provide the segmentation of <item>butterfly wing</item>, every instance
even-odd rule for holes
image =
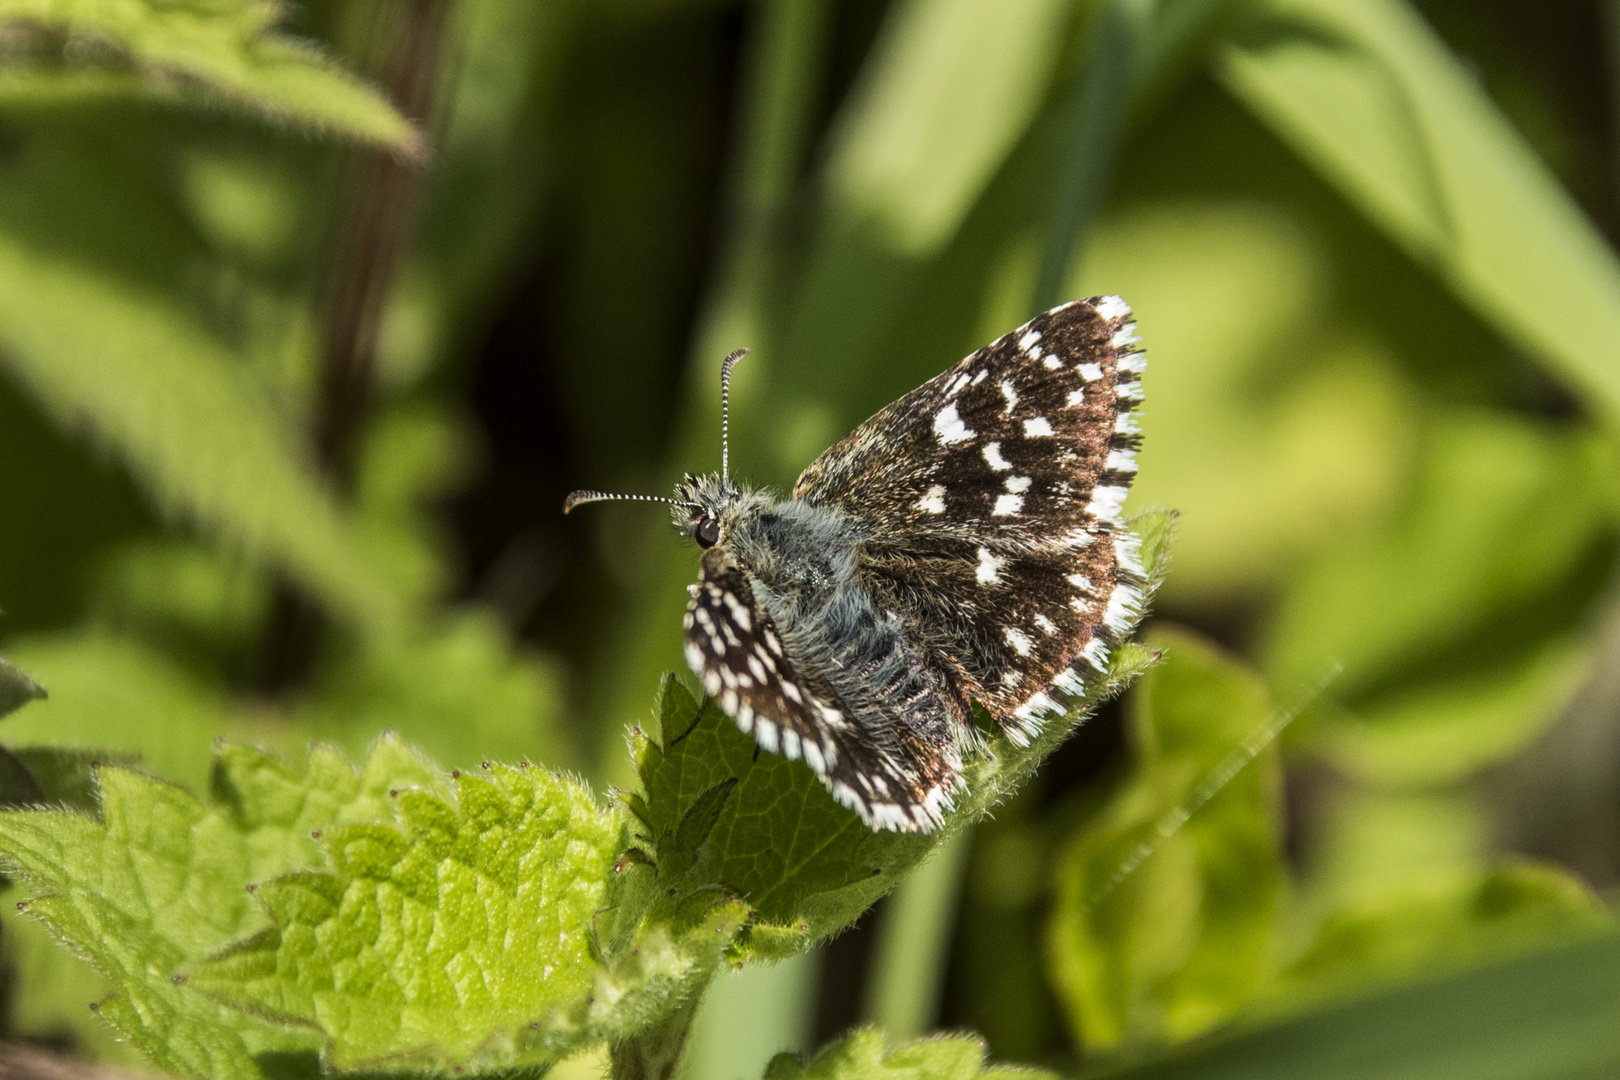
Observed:
[[[986,346],[873,416],[806,468],[793,489],[795,498],[837,506],[863,523],[868,537],[861,567],[875,587],[909,613],[943,678],[981,703],[1015,740],[1031,738],[1045,716],[1084,692],[1086,679],[1104,668],[1108,647],[1131,631],[1146,596],[1136,544],[1119,517],[1135,471],[1144,356],[1138,351],[1129,307],[1115,296],[1073,302],[1053,309]]]
[[[901,831],[925,831],[937,825],[950,805],[960,758],[917,743],[914,731],[896,730],[894,739],[882,745],[854,723],[852,709],[811,665],[795,664],[792,645],[757,602],[747,574],[728,559],[722,547],[706,549],[684,622],[686,657],[709,694],[764,749],[806,762],[840,803],[856,811],[870,827]]]

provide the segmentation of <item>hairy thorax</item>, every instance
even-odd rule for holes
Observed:
[[[737,498],[739,512],[731,516],[725,542],[733,558],[763,586],[761,600],[787,633],[806,621],[826,617],[857,582],[860,536],[853,522],[842,512],[796,500],[779,500],[748,492]]]
[[[855,521],[839,510],[799,500],[783,500],[755,506],[740,517],[725,542],[735,559],[756,577],[756,601],[768,611],[795,655],[807,656],[841,698],[851,706],[852,719],[879,742],[886,743],[895,736],[881,718],[898,714],[925,729],[960,723],[959,713],[946,702],[930,665],[908,636],[908,618],[889,601],[887,591],[874,589],[863,569],[863,551],[868,541]]]

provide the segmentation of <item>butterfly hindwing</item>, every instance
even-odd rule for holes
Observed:
[[[686,658],[709,695],[764,749],[805,761],[839,802],[855,810],[872,827],[908,830],[932,828],[949,806],[956,771],[935,755],[924,753],[900,731],[895,739],[877,739],[859,724],[852,709],[813,667],[797,664],[790,641],[758,604],[748,574],[728,560],[722,548],[706,550],[684,621]]]

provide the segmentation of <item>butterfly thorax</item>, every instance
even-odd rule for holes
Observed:
[[[897,736],[892,719],[898,716],[942,744],[953,740],[946,730],[962,725],[966,712],[947,700],[949,693],[914,642],[915,630],[905,612],[888,603],[863,571],[864,549],[871,539],[859,520],[839,508],[800,499],[778,499],[772,493],[723,487],[725,482],[709,478],[683,484],[677,497],[691,500],[694,523],[687,530],[705,550],[702,557],[703,579],[732,581],[740,602],[762,612],[806,673],[814,672],[817,688],[846,704],[848,717],[874,745],[889,747]],[[704,545],[704,522],[716,522],[713,544]]]
[[[725,561],[744,574],[757,595],[756,599],[770,609],[773,618],[789,626],[840,601],[840,593],[856,583],[857,549],[863,538],[855,520],[839,510],[793,499],[782,500],[770,492],[744,488],[714,475],[689,478],[676,488],[676,526],[705,549],[719,548]]]

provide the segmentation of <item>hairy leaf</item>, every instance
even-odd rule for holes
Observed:
[[[304,1061],[315,1046],[331,1068],[496,1072],[546,1065],[592,1042],[611,1041],[636,1054],[658,1049],[645,1039],[688,1012],[722,957],[782,956],[849,924],[940,838],[873,834],[833,801],[801,764],[756,755],[749,739],[672,684],[666,691],[661,741],[640,740],[646,792],[626,798],[653,835],[627,851],[624,820],[571,780],[536,768],[495,766],[445,782],[428,764],[385,739],[358,777],[333,750],[317,748],[303,777],[257,751],[224,750],[208,803],[126,768],[98,768],[103,820],[55,809],[0,815],[0,850],[43,894],[29,906],[55,933],[87,956],[120,991],[101,1011],[164,1068],[186,1074],[254,1077],[272,1061]],[[969,767],[957,828],[982,816],[1025,778],[1091,707],[1153,663],[1152,651],[1130,644],[1116,649],[1110,678],[1068,723],[1053,723],[1031,747],[1017,750],[1000,740]],[[1171,517],[1151,514],[1137,523],[1151,582],[1162,572]]]
[[[14,1039],[71,1040],[78,1053],[109,1065],[126,1065],[135,1069],[147,1068],[147,1058],[121,1037],[118,1030],[92,1010],[114,992],[111,984],[99,972],[63,948],[59,940],[39,922],[26,919],[9,919],[0,933],[0,944],[9,975],[23,991],[16,996],[10,1023]],[[4,907],[14,907],[19,891],[15,883],[2,899]]]
[[[325,1062],[341,1070],[378,1068],[506,1073],[517,1067],[545,1065],[592,1042],[625,1037],[652,1022],[701,987],[746,913],[743,906],[716,896],[682,910],[667,906],[646,922],[624,917],[610,896],[623,825],[576,782],[538,768],[491,765],[481,774],[455,773],[450,791],[398,790],[397,819],[323,829],[318,840],[329,868],[298,870],[264,882],[254,890],[273,924],[187,966],[188,985],[254,1015],[321,1032]],[[629,930],[615,950],[612,930],[620,924]]]
[[[657,739],[637,730],[632,738],[642,789],[625,800],[638,822],[637,836],[667,887],[678,892],[718,885],[749,902],[760,920],[741,947],[741,955],[780,956],[845,929],[943,839],[987,814],[1030,776],[1038,765],[1105,699],[1119,692],[1152,664],[1157,654],[1133,643],[1114,650],[1109,674],[1066,719],[1052,721],[1029,747],[1020,749],[1000,737],[965,768],[966,792],[943,828],[929,835],[874,833],[832,798],[805,764],[758,751],[753,741],[706,700],[701,705],[674,679],[666,680]],[[1156,584],[1164,567],[1171,516],[1147,513],[1135,522],[1151,584]]]
[[[0,0],[0,24],[14,41],[13,50],[34,61],[6,75],[11,95],[136,93],[213,105],[225,102],[271,120],[387,147],[406,154],[420,153],[421,137],[376,89],[363,83],[309,43],[274,31],[284,7],[267,0],[228,0],[216,3],[165,3],[160,0]]]
[[[93,816],[100,816],[99,792],[95,772],[102,764],[134,766],[133,756],[100,750],[52,747],[30,747],[12,751],[40,790],[40,802],[55,804]]]
[[[98,1006],[101,1014],[164,1070],[185,1076],[262,1080],[264,1056],[310,1054],[318,1044],[312,1032],[279,1027],[218,1004],[173,979],[183,965],[269,924],[267,917],[245,889],[249,883],[298,868],[317,867],[322,854],[310,832],[350,822],[388,820],[395,811],[389,791],[413,787],[443,791],[443,781],[431,767],[395,740],[384,739],[358,771],[332,750],[316,746],[301,775],[258,750],[228,746],[219,751],[209,804],[173,786],[124,767],[97,767],[102,819],[64,809],[24,810],[0,814],[0,855],[35,896],[20,907],[108,978],[118,993]]]
[[[1183,821],[1180,810],[1201,784],[1262,730],[1270,712],[1265,687],[1253,673],[1187,632],[1164,632],[1151,638],[1166,659],[1146,677],[1132,703],[1131,730],[1136,761],[1132,777],[1094,821],[1081,826],[1062,859],[1056,904],[1049,930],[1050,969],[1071,1026],[1089,1048],[1106,1048],[1128,1040],[1183,1039],[1202,1033],[1227,1018],[1250,998],[1266,973],[1283,883],[1276,831],[1278,768],[1274,749],[1265,750],[1232,778],[1175,833],[1164,825]]]
[[[457,775],[453,801],[428,792],[399,791],[400,826],[374,822],[325,830],[320,839],[331,870],[305,870],[263,883],[255,891],[274,922],[273,930],[237,945],[195,969],[195,985],[220,989],[270,1015],[327,1027],[333,1063],[345,1069],[386,1058],[422,1055],[461,1061],[478,1049],[492,1028],[526,1028],[530,1020],[587,992],[593,973],[588,926],[603,901],[618,828],[581,787],[539,770],[494,766],[487,776]]]
[[[974,1080],[978,1078],[1044,1080],[1054,1075],[1040,1070],[998,1067],[987,1063],[985,1045],[979,1038],[966,1035],[937,1036],[910,1042],[888,1051],[881,1030],[863,1026],[822,1049],[807,1061],[792,1054],[780,1054],[769,1063],[763,1080]]]

